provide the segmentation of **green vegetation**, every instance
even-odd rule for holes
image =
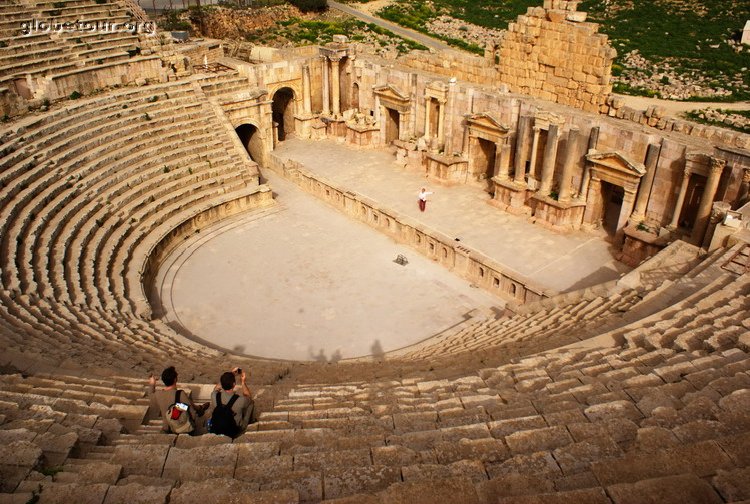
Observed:
[[[303,12],[321,12],[327,10],[327,0],[289,0],[289,2]]]
[[[81,93],[76,90],[75,90],[69,95],[69,99],[74,100],[79,98],[83,96]]]
[[[488,28],[503,29],[520,14],[525,13],[528,7],[541,5],[541,0],[508,0],[501,2],[479,2],[475,0],[434,0],[429,3],[421,0],[414,2],[401,0],[397,3],[382,10],[378,14],[385,18],[407,27],[424,32],[426,23],[441,15],[446,15]]]
[[[731,90],[733,100],[750,99],[750,53],[746,50],[738,52],[730,45],[729,41],[737,42],[744,20],[750,19],[750,2],[738,0],[711,0],[648,2],[584,0],[578,8],[589,13],[589,20],[601,23],[600,31],[609,35],[618,53],[618,63],[622,62],[623,55],[636,49],[649,61],[662,65],[668,64],[675,73],[715,79],[715,86]],[[744,85],[738,85],[730,81],[737,76]]]
[[[665,0],[658,2],[623,0],[583,0],[578,9],[589,13],[589,21],[600,23],[600,31],[608,35],[619,53],[612,70],[614,78],[634,74],[649,77],[651,73],[638,68],[628,68],[624,57],[635,49],[649,62],[690,80],[701,79],[706,88],[730,90],[732,95],[689,99],[696,101],[733,101],[750,99],[750,51],[737,49],[743,22],[750,18],[750,2],[743,0]],[[442,14],[487,28],[504,29],[529,7],[542,6],[542,0],[508,0],[501,2],[478,2],[474,0],[397,0],[397,2],[379,11],[378,15],[400,25],[434,36],[425,26]],[[615,82],[615,92],[647,96],[658,96],[657,90]],[[443,39],[451,45],[481,54],[481,49],[459,40]],[[668,76],[657,76],[655,82],[668,86],[672,81]]]
[[[186,11],[179,9],[168,9],[163,12],[160,20],[159,28],[164,31],[188,31],[192,30],[192,24],[188,21],[182,19],[182,14]]]
[[[441,15],[446,15],[488,28],[506,28],[508,21],[514,20],[517,15],[525,11],[528,5],[535,5],[536,2],[529,0],[515,0],[501,4],[484,4],[479,2],[440,0],[428,3],[423,1],[407,2],[402,0],[379,11],[377,15],[400,25],[440,39],[457,48],[482,55],[485,51],[479,46],[460,39],[436,35],[428,31],[427,24],[434,19]]]
[[[402,38],[390,31],[371,23],[365,23],[350,17],[339,21],[303,20],[296,18],[278,22],[280,29],[276,32],[276,36],[281,36],[295,43],[325,44],[332,41],[334,35],[346,35],[355,41],[362,41],[365,37],[362,32],[368,32],[390,39],[395,43],[399,52],[403,53],[413,50],[427,50],[424,46],[416,42]],[[388,43],[384,38],[380,42],[383,46]]]
[[[750,134],[750,125],[745,126],[733,124],[729,121],[713,119],[707,117],[705,112],[701,111],[690,111],[683,114],[686,118],[692,121],[708,125],[732,129],[744,133]],[[730,110],[718,109],[715,111],[719,114],[740,116],[749,120],[750,122],[750,111],[746,110]]]

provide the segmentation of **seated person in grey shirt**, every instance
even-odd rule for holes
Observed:
[[[254,410],[254,403],[251,392],[246,382],[247,374],[239,368],[234,368],[232,372],[226,372],[221,375],[220,382],[211,396],[211,415],[207,430],[212,433],[227,435],[231,437],[235,437],[243,432],[251,421]],[[217,411],[217,406],[219,410],[229,407],[232,414],[230,418]],[[242,395],[235,393],[236,379],[239,375]]]

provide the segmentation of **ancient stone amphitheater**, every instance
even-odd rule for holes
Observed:
[[[712,503],[750,501],[750,332],[749,221],[750,137],[669,117],[656,106],[644,111],[629,109],[608,93],[613,49],[573,1],[547,0],[514,22],[501,46],[488,49],[486,57],[415,52],[391,61],[341,37],[328,46],[281,50],[236,47],[229,51],[218,41],[173,42],[165,33],[151,33],[144,12],[127,0],[0,0],[0,242],[0,503],[386,502],[547,503]],[[328,363],[259,359],[202,345],[164,321],[152,282],[166,256],[200,230],[232,215],[251,215],[275,204],[272,191],[259,177],[269,168],[342,211],[418,251],[505,301],[503,314],[479,316],[415,345],[379,356]],[[404,170],[419,171],[446,185],[479,184],[498,213],[522,215],[553,233],[606,231],[617,256],[635,269],[620,278],[581,290],[555,292],[434,230],[321,178],[273,152],[287,139],[334,140],[363,149],[391,149]],[[251,370],[260,418],[239,438],[162,434],[146,393],[146,376],[177,364],[181,383],[203,400],[228,361]],[[133,23],[129,29],[105,30],[104,23]]]

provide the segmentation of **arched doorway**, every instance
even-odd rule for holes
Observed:
[[[259,164],[263,163],[264,156],[263,141],[257,127],[252,124],[242,124],[235,129],[236,132],[239,138],[252,160]]]
[[[288,87],[283,87],[274,93],[272,104],[272,120],[277,124],[278,140],[283,142],[287,136],[294,133],[294,93],[292,89]]]
[[[359,84],[355,82],[352,86],[351,104],[351,108],[357,110],[359,109],[359,93],[360,89],[359,88]]]

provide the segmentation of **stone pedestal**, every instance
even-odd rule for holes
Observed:
[[[461,157],[442,155],[444,154],[424,152],[424,165],[427,176],[433,177],[448,182],[464,182],[467,176],[468,168],[468,160]]]
[[[321,117],[321,119],[327,126],[326,133],[329,138],[347,138],[347,127],[346,123],[344,119],[340,117],[337,118],[328,116],[330,117]]]
[[[494,197],[492,204],[509,213],[518,215],[525,214],[530,215],[531,209],[525,205],[526,199],[527,187],[525,183],[519,183],[514,180],[503,180],[497,177],[491,179],[494,184]]]
[[[543,196],[538,193],[531,197],[534,207],[534,216],[535,222],[551,229],[563,231],[580,229],[582,223],[585,206],[585,202],[575,200],[563,201],[559,201],[552,198]]]
[[[301,114],[294,116],[295,122],[295,134],[300,138],[304,139],[308,139],[312,138],[312,128],[314,123],[316,119],[312,114]]]
[[[376,125],[362,125],[349,122],[346,125],[346,140],[348,144],[364,147],[372,147],[380,145],[380,128]]]
[[[624,230],[624,241],[621,254],[620,261],[629,266],[636,267],[647,259],[655,255],[667,245],[671,239],[670,235],[659,236],[644,230],[639,230],[637,226],[627,225]]]
[[[319,119],[317,119],[312,122],[311,129],[311,140],[324,140],[327,136],[327,124]]]

